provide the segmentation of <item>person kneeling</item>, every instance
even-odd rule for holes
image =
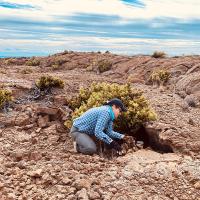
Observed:
[[[126,135],[113,131],[113,121],[123,112],[127,111],[127,110],[121,100],[117,98],[114,98],[99,107],[92,108],[88,110],[79,117],[74,120],[73,123],[70,133],[74,141],[74,147],[76,152],[79,152],[85,154],[91,155],[97,153],[97,147],[92,137],[94,137],[102,141],[106,144],[111,148],[115,149],[117,151],[122,151],[121,147],[118,142],[117,142],[113,139],[119,140],[123,140],[124,136]]]

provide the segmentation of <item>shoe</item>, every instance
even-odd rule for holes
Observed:
[[[77,143],[76,142],[76,141],[73,142],[74,152],[80,153],[79,147]]]
[[[74,148],[74,152],[77,152],[76,143],[74,140],[73,144]]]

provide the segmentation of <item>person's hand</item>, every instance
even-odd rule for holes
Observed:
[[[125,135],[122,139],[123,143],[125,143],[130,146],[133,146],[134,144],[134,138],[131,136]]]
[[[121,146],[123,154],[125,155],[128,151],[129,149],[133,149],[135,146],[135,141],[133,137],[131,136],[125,135],[122,139],[123,142]]]
[[[116,150],[117,151],[122,151],[122,149],[120,145],[115,141],[114,140],[110,143],[110,147]]]
[[[124,135],[124,137],[120,139],[115,139],[116,142],[121,145],[127,144],[128,146],[133,147],[135,145],[135,141],[133,137],[134,136]]]

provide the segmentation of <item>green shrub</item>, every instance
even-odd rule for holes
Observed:
[[[170,72],[169,72],[165,70],[160,70],[162,69],[154,71],[153,71],[151,75],[150,74],[149,82],[154,84],[163,85],[167,83],[170,77]]]
[[[100,60],[97,64],[97,70],[101,73],[102,73],[111,69],[112,65],[112,63],[106,60]]]
[[[36,86],[42,90],[55,87],[62,88],[64,87],[64,83],[62,79],[61,81],[61,79],[50,76],[41,76],[39,80],[36,81]]]
[[[53,64],[52,66],[51,64],[51,66],[53,70],[57,70],[61,67],[57,64]]]
[[[25,74],[29,74],[33,72],[33,70],[32,69],[27,67],[28,68],[25,68],[21,70],[21,73]]]
[[[88,64],[85,65],[86,70],[89,71],[94,71],[97,65],[97,62],[96,61],[92,61],[92,63]]]
[[[6,58],[4,61],[5,65],[14,65],[16,61],[16,59],[14,58]]]
[[[98,73],[102,73],[111,69],[112,65],[112,63],[106,60],[98,60],[100,61],[95,60],[93,61],[92,62],[92,63],[86,66],[86,70],[89,71],[96,71]]]
[[[62,64],[66,62],[66,61],[59,59],[54,60],[51,64],[51,66],[53,70],[57,70],[61,68]]]
[[[8,90],[4,89],[0,89],[0,109],[2,109],[5,104],[6,103],[10,101],[12,101],[12,92]]]
[[[68,50],[64,50],[63,55],[66,54],[70,53],[69,52]]]
[[[68,99],[68,105],[73,111],[71,118],[64,123],[69,129],[72,124],[72,120],[80,116],[81,115],[90,108],[99,106],[108,100],[114,98],[118,98],[122,100],[125,105],[128,109],[128,111],[124,113],[118,118],[115,127],[120,131],[124,133],[132,132],[145,122],[152,120],[156,120],[156,115],[151,109],[147,101],[142,94],[142,92],[132,88],[129,84],[121,85],[117,84],[99,83],[94,83],[88,88],[80,88],[78,96],[71,98],[73,99]]]
[[[166,57],[166,53],[161,51],[155,51],[152,56],[152,57],[157,58],[165,58]]]
[[[40,65],[40,61],[34,58],[29,60],[26,62],[27,67],[28,66],[39,66]]]

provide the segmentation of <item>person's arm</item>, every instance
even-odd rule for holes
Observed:
[[[106,125],[110,119],[110,115],[109,112],[105,111],[101,113],[100,113],[98,117],[95,129],[95,136],[99,139],[108,144],[109,144],[113,141],[108,135],[104,133],[104,128],[105,130]]]
[[[106,130],[107,136],[108,134],[111,138],[122,139],[124,138],[124,134],[121,134],[117,132],[113,131],[113,123],[114,122],[110,121],[108,127],[107,132]]]

